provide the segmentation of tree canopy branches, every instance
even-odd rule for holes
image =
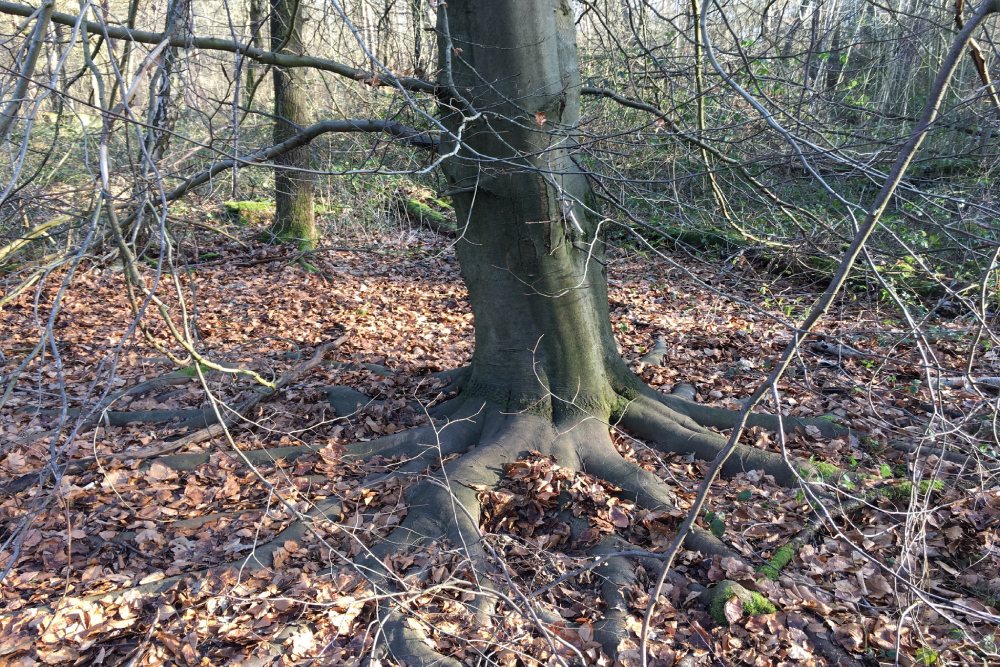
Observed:
[[[53,23],[73,27],[83,26],[91,33],[125,41],[155,45],[165,42],[176,47],[235,53],[244,56],[262,64],[292,68],[305,67],[332,73],[373,86],[388,86],[433,94],[436,88],[434,83],[411,77],[397,77],[388,72],[374,72],[358,69],[332,60],[305,55],[272,52],[253,45],[212,37],[173,35],[129,28],[125,26],[101,21],[83,20],[82,16],[52,11],[50,19]],[[32,17],[37,10],[32,6],[0,0],[0,13],[25,17]]]

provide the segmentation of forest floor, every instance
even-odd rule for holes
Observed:
[[[343,445],[427,422],[422,409],[443,398],[442,384],[430,374],[468,363],[473,348],[472,320],[453,253],[445,240],[417,230],[330,238],[305,269],[283,249],[204,236],[199,257],[161,278],[157,293],[179,313],[173,281],[180,286],[200,345],[211,360],[274,378],[299,366],[320,344],[342,339],[321,364],[257,405],[230,429],[232,442],[221,436],[183,450],[211,452],[210,463],[181,474],[148,455],[199,425],[145,422],[98,425],[52,437],[53,410],[77,408],[177,369],[130,326],[121,270],[82,263],[65,293],[54,328],[60,358],[47,351],[30,364],[0,413],[0,479],[15,480],[45,469],[55,450],[62,461],[94,457],[97,463],[52,481],[5,488],[0,498],[0,565],[0,664],[357,664],[381,631],[369,585],[350,559],[390,532],[405,514],[400,476],[372,486],[361,481],[398,463],[381,459],[347,466],[337,460]],[[772,583],[745,566],[762,563],[811,521],[806,495],[753,472],[716,482],[703,523],[745,557],[743,562],[682,551],[649,627],[650,664],[827,665],[808,635],[822,634],[868,664],[987,664],[1000,639],[983,617],[996,616],[1000,584],[1000,488],[997,476],[956,477],[961,466],[932,455],[917,460],[889,446],[895,440],[918,441],[932,408],[915,350],[889,308],[870,295],[854,293],[840,300],[814,340],[840,341],[863,354],[839,360],[808,345],[781,387],[782,409],[795,416],[837,415],[865,435],[829,440],[805,431],[786,438],[793,455],[850,470],[843,498],[885,481],[941,479],[877,500],[821,531]],[[683,457],[663,457],[622,436],[618,445],[674,486],[678,508],[663,516],[637,509],[606,486],[532,454],[509,469],[502,488],[484,492],[483,536],[506,565],[505,602],[492,628],[470,626],[458,592],[442,585],[465,564],[449,546],[399,555],[394,572],[430,571],[412,581],[412,598],[437,649],[475,665],[612,664],[592,637],[603,610],[591,571],[563,578],[585,559],[552,509],[560,493],[569,493],[597,536],[616,532],[643,550],[663,549],[692,499],[708,464]],[[787,324],[810,303],[812,285],[672,253],[678,265],[618,249],[609,262],[613,324],[624,357],[647,383],[668,392],[678,382],[694,384],[699,401],[734,408],[758,386],[790,336]],[[38,341],[63,272],[0,311],[0,372],[6,380]],[[751,583],[779,607],[775,614],[751,615],[727,606],[727,624],[713,621],[691,586],[727,579]],[[125,394],[108,408],[115,412],[200,409],[207,395],[195,372],[147,393]],[[252,555],[294,519],[329,498],[339,499],[338,511],[273,552],[273,568],[219,568]],[[936,321],[931,328],[937,358],[960,374],[976,329],[971,321]],[[621,645],[620,664],[639,665],[638,639],[652,583],[641,578],[629,595],[633,622]],[[205,372],[207,386],[219,402],[237,406],[256,391],[246,376]],[[306,444],[316,451],[307,457],[246,465],[235,451]],[[940,390],[947,408],[971,414],[993,399],[961,387]],[[337,414],[326,394],[329,386],[349,386],[372,398],[348,414]],[[1000,376],[998,349],[982,349],[976,357],[976,373]],[[658,336],[668,344],[662,364],[650,367],[639,360]],[[566,619],[566,624],[533,622],[526,610],[529,602]],[[751,428],[746,442],[777,451],[778,438]],[[146,321],[160,341],[169,340],[151,306]],[[155,582],[190,573],[165,591],[144,595]],[[109,387],[104,378],[114,354],[117,364]]]

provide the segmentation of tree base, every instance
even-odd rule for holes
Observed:
[[[667,532],[685,512],[676,506],[675,491],[667,482],[620,451],[612,436],[620,429],[643,438],[657,451],[712,458],[726,446],[726,439],[704,427],[698,418],[717,426],[737,415],[650,391],[628,401],[614,428],[601,418],[576,411],[556,422],[542,411],[511,412],[507,407],[465,393],[432,410],[434,424],[347,446],[339,459],[344,465],[379,458],[393,463],[389,472],[374,473],[361,484],[368,489],[394,476],[412,483],[405,492],[406,517],[386,536],[365,549],[352,563],[369,580],[378,599],[376,649],[404,665],[459,665],[463,662],[436,650],[434,624],[421,619],[427,597],[437,595],[464,609],[462,616],[479,628],[493,628],[495,616],[515,612],[524,615],[556,653],[577,650],[559,634],[580,630],[562,619],[551,619],[512,583],[505,559],[482,528],[496,517],[487,516],[503,483],[524,473],[531,460],[551,466],[543,513],[559,517],[564,541],[574,545],[585,563],[573,575],[594,574],[604,608],[604,618],[593,627],[593,638],[608,655],[615,656],[622,638],[628,636],[629,594],[644,563],[652,572],[661,567],[663,555],[643,549],[617,532],[631,520],[620,511],[623,502]],[[774,476],[779,483],[792,484],[813,473],[807,463],[793,468],[779,455],[741,446],[722,471],[726,476],[754,468]],[[273,567],[273,555],[287,540],[300,538],[310,520],[336,513],[329,502],[256,549],[253,561],[240,560],[240,568]],[[607,496],[605,507],[615,508],[600,528],[589,520],[572,485],[584,477]],[[739,554],[709,531],[695,526],[685,539],[685,546],[702,554],[743,560]],[[413,554],[424,548],[452,554],[452,573],[443,573],[438,566],[414,566]],[[252,452],[251,462],[293,458],[313,451],[302,446]],[[207,461],[208,454],[165,456],[158,461],[177,470],[188,470]],[[785,426],[803,426],[804,421],[785,421]],[[493,651],[488,642],[476,650]],[[819,419],[830,430],[834,424]]]

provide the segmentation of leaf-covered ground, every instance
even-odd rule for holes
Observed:
[[[370,587],[351,562],[405,517],[404,478],[361,484],[373,472],[393,470],[397,460],[346,465],[338,459],[341,446],[427,422],[423,410],[446,396],[433,373],[466,364],[472,352],[472,318],[448,242],[418,231],[335,238],[304,266],[280,248],[200,237],[199,254],[170,271],[143,270],[179,321],[182,300],[191,334],[212,361],[275,378],[304,362],[318,345],[344,337],[323,363],[231,426],[232,444],[221,436],[182,450],[211,452],[210,463],[180,473],[151,457],[131,461],[127,453],[169,449],[172,438],[200,429],[197,424],[95,421],[74,433],[74,411],[177,369],[133,325],[120,269],[83,262],[62,291],[65,269],[0,311],[2,378],[21,377],[0,414],[0,478],[13,481],[42,472],[46,482],[8,486],[1,497],[0,664],[357,664],[381,632]],[[996,415],[996,397],[965,387],[935,388],[936,408],[912,340],[885,305],[857,292],[842,300],[814,338],[854,352],[833,356],[828,347],[806,345],[790,377],[781,382],[782,410],[791,415],[836,415],[865,433],[832,441],[806,431],[786,438],[792,454],[849,470],[838,491],[845,500],[878,485],[899,490],[872,497],[862,510],[827,524],[773,583],[752,570],[808,525],[813,513],[805,495],[752,472],[716,483],[703,523],[745,557],[744,562],[683,551],[659,599],[648,633],[652,664],[829,664],[813,637],[824,637],[871,664],[987,664],[996,657],[1000,559],[1000,486],[987,467],[959,478],[962,464],[931,455],[916,458],[890,446],[895,441],[918,443],[933,413],[938,431],[963,418]],[[613,532],[652,552],[666,547],[708,465],[681,457],[661,458],[635,440],[618,437],[619,449],[668,481],[676,492],[676,509],[641,511],[606,484],[532,453],[508,469],[502,488],[484,491],[484,539],[503,576],[495,625],[479,627],[463,606],[477,577],[454,544],[398,555],[390,568],[407,581],[417,623],[441,651],[480,665],[611,664],[592,633],[603,612],[585,547]],[[735,408],[760,383],[790,336],[788,322],[809,303],[808,285],[674,256],[686,272],[659,259],[618,250],[609,265],[613,323],[623,354],[650,385],[668,391],[679,382],[694,384],[699,401]],[[998,351],[976,342],[973,321],[932,321],[931,343],[939,364],[960,376],[974,348],[974,374],[1000,376]],[[199,409],[208,402],[195,372],[146,392],[125,393],[107,408],[110,412]],[[694,587],[725,579],[752,584],[778,606],[776,614],[748,615],[737,605],[726,606],[727,625],[710,618]],[[318,503],[339,498],[338,510],[274,552],[274,569],[219,567],[244,558]],[[628,593],[633,618],[619,657],[624,665],[640,665],[638,646],[653,582],[641,578]],[[249,378],[204,370],[206,385],[219,406],[240,404],[256,391]],[[316,450],[308,457],[246,465],[237,451],[304,444]],[[330,386],[349,386],[369,396],[348,414],[337,414],[326,394]],[[52,482],[45,470],[54,455],[62,462],[94,456],[96,463]],[[590,527],[574,541],[558,501],[566,497]],[[179,354],[151,305],[143,321],[149,336]],[[58,357],[49,342],[26,368],[18,365],[49,329],[58,339]],[[665,358],[656,367],[639,361],[659,336],[668,344]],[[751,428],[747,442],[779,450],[775,435]],[[996,459],[987,434],[979,433],[978,454]],[[190,573],[164,592],[148,594],[162,580]],[[53,435],[59,410],[67,410],[69,425]],[[50,327],[48,319],[56,297],[62,304]]]

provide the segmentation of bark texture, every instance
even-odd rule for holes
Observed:
[[[302,250],[313,250],[319,236],[315,222],[314,199],[314,176],[308,172],[310,164],[308,146],[304,145],[275,157],[275,194],[276,212],[270,231],[275,238],[284,242],[296,242]],[[298,134],[309,121],[307,84],[304,70],[275,66],[273,70],[274,106],[273,144],[279,144]],[[301,55],[303,51],[302,30],[304,9],[298,0],[271,0],[271,42],[273,51]]]
[[[155,70],[150,85],[150,98],[151,102],[147,120],[148,127],[145,139],[145,158],[152,169],[166,152],[177,117],[176,106],[172,101],[173,85],[178,69],[179,47],[169,43],[163,51],[159,67]],[[191,10],[191,0],[172,0],[168,5],[164,34],[173,37],[182,37],[190,34],[189,18]]]
[[[476,325],[475,355],[465,390],[509,407],[562,411],[583,407],[607,418],[619,403],[619,396],[633,394],[637,389],[614,344],[608,313],[604,229],[585,209],[590,197],[589,184],[575,160],[580,85],[572,10],[563,0],[475,2],[451,1],[440,15],[442,87],[446,92],[444,123],[465,144],[445,166],[462,234],[456,248],[469,292]],[[442,144],[443,153],[454,151],[455,138]]]

